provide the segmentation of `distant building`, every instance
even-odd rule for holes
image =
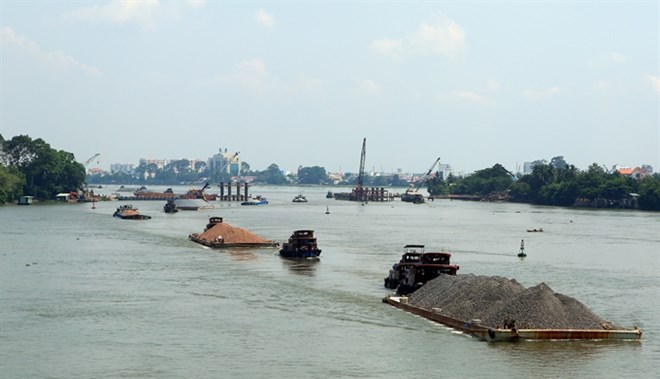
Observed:
[[[635,179],[638,180],[648,176],[652,174],[652,167],[645,165],[651,169],[651,172],[649,172],[643,168],[637,167],[632,168],[630,167],[622,167],[617,169],[616,172],[624,176],[627,176]]]
[[[154,164],[156,165],[158,169],[162,169],[168,164],[169,164],[170,160],[166,159],[145,158],[140,158],[139,163],[140,166],[145,166],[150,164]]]
[[[208,161],[209,169],[211,176],[220,174],[219,170],[226,164],[226,168],[222,171],[232,176],[240,176],[242,162],[239,156],[233,156],[236,154],[233,152],[229,152],[225,147],[224,152],[221,148],[218,153],[212,156]]]
[[[437,172],[440,179],[444,180],[448,179],[447,178],[453,171],[452,167],[448,164],[439,164],[438,163],[436,172]]]
[[[110,172],[113,173],[123,172],[124,173],[129,173],[129,174],[133,172],[135,167],[133,164],[115,163],[110,165]]]

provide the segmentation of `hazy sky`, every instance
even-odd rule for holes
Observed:
[[[500,163],[512,171],[523,162],[563,155],[566,161],[584,170],[592,163],[629,166],[649,164],[660,172],[660,1],[464,1],[390,2],[208,1],[0,1],[1,59],[0,133],[6,140],[21,134],[43,139],[56,149],[72,152],[81,163],[97,152],[102,155],[90,166],[108,169],[111,163],[138,163],[139,158],[208,158],[221,148],[236,152],[255,169],[262,170],[274,162],[287,171],[302,166],[323,166],[329,171],[357,172],[363,138],[367,138],[366,168],[381,171],[425,172],[438,156],[458,172],[471,172]]]

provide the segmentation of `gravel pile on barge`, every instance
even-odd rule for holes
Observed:
[[[442,275],[428,282],[422,287],[409,296],[409,304],[429,310],[439,308],[442,314],[460,320],[480,319],[482,325],[493,327],[506,327],[513,321],[518,329],[620,329],[620,327],[612,324],[596,315],[587,307],[575,299],[555,292],[544,283],[527,289],[515,280],[496,276],[491,277],[466,274],[456,276]]]

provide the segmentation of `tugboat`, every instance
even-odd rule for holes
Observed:
[[[321,253],[321,249],[318,249],[317,240],[314,236],[314,230],[297,230],[292,233],[287,242],[284,243],[280,253],[281,257],[294,258],[318,258]]]
[[[125,204],[127,205],[122,205],[117,208],[113,215],[114,216],[122,219],[143,220],[147,219],[151,219],[151,216],[143,215],[138,212],[138,209],[129,204]]]
[[[164,212],[167,213],[174,213],[178,212],[178,208],[174,200],[170,199],[171,200],[167,200],[166,204],[164,206]]]
[[[457,273],[459,266],[450,264],[451,253],[445,252],[424,252],[424,245],[406,245],[401,260],[390,269],[389,276],[383,281],[386,288],[396,289],[398,294],[405,295],[414,292],[422,286],[428,281],[434,279],[442,274],[453,275]]]

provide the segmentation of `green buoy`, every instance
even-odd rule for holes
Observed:
[[[524,251],[524,240],[521,240],[520,248],[520,252],[518,253],[518,257],[526,257],[526,253]]]

